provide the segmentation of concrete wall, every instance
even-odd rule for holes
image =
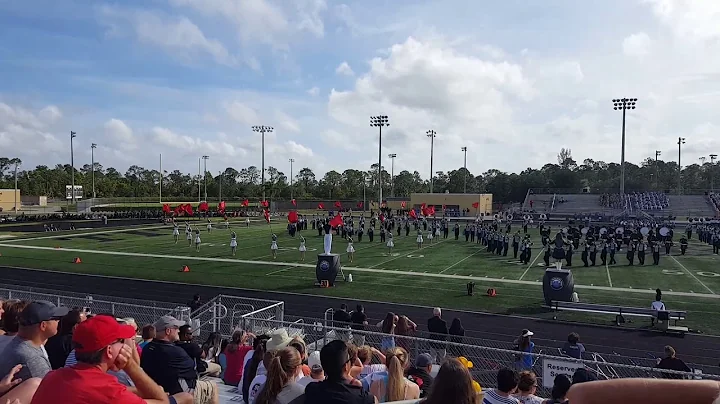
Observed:
[[[47,196],[29,196],[25,195],[20,198],[21,202],[23,205],[34,206],[47,206]]]
[[[8,189],[0,189],[0,211],[7,212],[14,211],[16,194],[17,192],[17,198],[18,210],[22,209],[21,208],[21,199],[20,190]]]
[[[469,209],[471,215],[482,213],[488,214],[492,214],[492,194],[461,194],[439,193],[427,194],[429,193],[419,193],[415,194],[411,194],[410,202],[408,203],[408,207],[418,207],[423,203],[436,206],[436,210],[441,209],[443,204],[450,208],[456,208],[460,210]],[[477,209],[472,206],[473,203],[480,203]]]

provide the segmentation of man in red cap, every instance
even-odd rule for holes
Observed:
[[[50,372],[44,377],[32,401],[33,404],[57,403],[70,404],[90,403],[157,404],[192,404],[193,396],[185,392],[170,397],[139,366],[140,359],[135,344],[135,329],[131,326],[119,324],[114,317],[104,315],[98,315],[78,325],[74,332],[72,340],[78,364]],[[117,378],[107,373],[108,370],[118,371],[124,370],[136,386],[133,390],[117,382]]]

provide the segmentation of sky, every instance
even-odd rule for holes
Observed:
[[[388,115],[390,126],[382,130],[382,164],[390,170],[389,153],[397,154],[393,170],[417,170],[427,179],[430,169],[430,141],[425,132],[436,130],[433,170],[448,171],[463,166],[463,147],[468,147],[467,168],[476,175],[493,168],[512,173],[554,162],[561,148],[570,148],[574,158],[620,162],[622,114],[612,108],[612,98],[638,98],[637,109],[628,111],[626,125],[626,160],[637,163],[661,150],[661,159],[677,161],[679,136],[687,138],[682,150],[683,166],[720,150],[720,0],[507,0],[503,1],[315,0],[0,0],[0,156],[22,158],[24,168],[70,162],[70,130],[77,132],[74,144],[76,167],[91,162],[91,144],[96,142],[95,160],[124,172],[131,164],[156,169],[162,152],[164,170],[196,171],[199,156],[208,155],[209,172],[261,164],[262,136],[251,129],[253,125],[272,126],[274,131],[265,135],[265,164],[289,174],[292,157],[295,173],[305,166],[322,175],[329,170],[366,169],[378,161],[378,129],[370,126],[370,115]]]

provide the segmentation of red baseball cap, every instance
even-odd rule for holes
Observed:
[[[99,351],[120,339],[127,339],[135,337],[135,329],[131,325],[120,325],[114,317],[103,315],[98,315],[79,324],[74,331],[72,340],[75,345],[76,352],[82,352],[86,353]]]

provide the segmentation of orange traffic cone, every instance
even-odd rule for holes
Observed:
[[[497,294],[496,289],[492,288],[491,288],[487,290],[487,295],[490,297],[495,297]]]
[[[190,272],[190,268],[186,265],[185,264],[182,268],[181,272]]]
[[[79,264],[82,263],[81,259],[79,258],[81,257],[76,257],[73,259],[73,263],[75,264]]]

